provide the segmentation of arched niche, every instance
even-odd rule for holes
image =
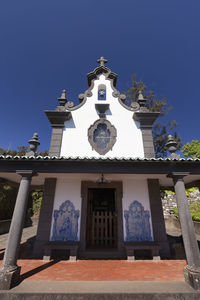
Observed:
[[[98,100],[106,100],[106,85],[102,84],[101,83],[98,87]]]

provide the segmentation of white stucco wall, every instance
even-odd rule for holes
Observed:
[[[101,174],[63,174],[58,177],[56,187],[54,203],[53,210],[58,210],[61,204],[67,200],[70,200],[74,205],[76,210],[80,210],[79,224],[78,229],[78,239],[80,239],[80,232],[81,210],[81,206],[82,202],[81,195],[81,180],[96,182],[99,178]],[[124,210],[128,210],[131,203],[135,200],[139,201],[143,205],[144,209],[150,211],[150,220],[151,234],[153,239],[153,234],[151,216],[149,200],[147,180],[144,175],[137,179],[136,175],[110,174],[104,176],[109,181],[123,181],[123,197],[122,201],[123,215],[123,220],[124,240],[126,236],[125,222],[124,215]],[[52,219],[50,239],[51,239],[53,226],[53,211],[52,213]],[[109,189],[109,182],[108,187]]]
[[[133,112],[123,107],[118,101],[118,99],[112,96],[113,90],[110,84],[110,80],[106,80],[104,75],[101,75],[99,79],[94,81],[94,87],[92,90],[92,96],[87,98],[87,100],[85,104],[76,110],[72,111],[72,119],[65,122],[65,128],[63,132],[63,136],[60,156],[98,157],[144,157],[143,143],[141,130],[139,128],[139,124],[133,120]],[[104,155],[101,155],[94,150],[93,151],[88,139],[88,129],[93,123],[99,119],[99,115],[95,108],[95,103],[107,103],[110,105],[108,111],[106,111],[106,119],[117,129],[117,138],[112,150],[111,150]],[[101,83],[106,85],[107,95],[106,100],[98,100],[98,87]]]

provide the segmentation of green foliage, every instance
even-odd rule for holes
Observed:
[[[41,205],[43,197],[43,191],[39,189],[35,189],[37,190],[32,191],[31,195],[32,199],[32,207],[33,215],[35,216],[39,216]]]
[[[200,142],[197,140],[192,140],[190,144],[188,141],[188,143],[184,145],[181,151],[185,157],[198,158],[200,158]]]
[[[1,179],[0,180],[0,220],[4,220],[11,219],[12,217],[13,212],[17,195],[18,189],[18,187],[13,186],[10,184],[5,182],[5,180]],[[40,209],[43,196],[43,191],[40,189],[34,189],[36,190],[30,192],[29,197],[28,206],[28,210],[32,212],[32,215],[37,216],[39,216]]]
[[[193,188],[187,188],[186,190],[186,194],[188,198],[192,192],[193,194],[194,192],[200,190],[196,187],[191,187]]]
[[[22,156],[24,156],[28,151],[28,147],[26,146],[21,146],[17,147],[17,155]]]
[[[191,213],[192,217],[193,220],[197,222],[200,222],[200,212],[196,213]]]
[[[164,192],[167,196],[167,194],[174,195],[176,193],[174,191],[168,190],[164,190]]]
[[[167,196],[168,195],[174,195],[175,193],[173,191],[169,190],[165,190],[161,189],[160,194],[161,192],[161,198],[163,198]]]
[[[137,101],[140,90],[147,101],[147,105],[150,111],[156,112],[160,112],[162,116],[166,115],[172,108],[172,106],[169,106],[167,102],[167,98],[165,97],[161,99],[158,98],[155,93],[151,90],[147,91],[147,87],[142,80],[138,81],[137,82],[135,73],[132,77],[132,87],[125,92],[126,97],[125,104],[129,106],[132,104],[130,103]],[[182,145],[181,139],[180,138],[175,130],[177,124],[175,120],[171,121],[166,124],[159,122],[155,123],[153,129],[153,137],[155,149],[156,157],[167,157],[167,150],[165,146],[167,141],[167,135],[172,134],[178,144],[178,149],[180,149]]]
[[[173,212],[177,218],[178,216],[179,218],[178,209],[177,207],[176,207],[173,208]]]
[[[191,215],[193,220],[196,221],[200,222],[200,201],[197,201],[197,202],[191,205],[190,205],[189,209],[190,208]],[[173,210],[174,214],[178,217],[179,217],[178,212],[178,210],[176,206]]]
[[[169,134],[173,135],[174,138],[177,143],[177,149],[180,150],[182,146],[182,144],[181,140],[176,131],[174,131],[174,130],[177,125],[176,121],[174,120],[170,122],[169,122],[166,124],[164,124],[160,122],[155,123],[153,127],[152,133],[153,135],[154,145],[156,156],[157,157],[167,157],[167,147],[166,149],[167,138]]]
[[[193,213],[200,213],[200,201],[198,201],[190,205],[190,212]]]
[[[15,204],[15,202],[17,194],[17,188],[6,184],[0,183],[0,220],[12,219],[12,216]]]
[[[0,148],[0,155],[6,155],[17,156],[15,155],[20,156],[25,156],[28,151],[29,151],[27,146],[20,146],[16,148],[18,149],[16,150],[6,150],[2,148]],[[50,153],[46,150],[38,150],[36,153],[36,155],[44,156],[48,156],[49,154]]]
[[[9,155],[13,156],[17,155],[17,151],[15,150],[6,150],[2,148],[0,148],[0,155]]]
[[[186,188],[185,190],[186,192],[186,196],[189,197],[190,197],[190,194],[195,192],[196,191],[200,190],[196,187],[191,187],[193,188]],[[161,190],[162,196],[163,197],[169,195],[174,195],[175,193],[174,191],[170,190]]]
[[[129,89],[125,92],[126,98],[126,100],[125,104],[129,106],[132,104],[130,103],[137,101],[140,90],[147,101],[147,105],[150,110],[155,112],[159,112],[162,114],[160,115],[165,115],[166,113],[172,109],[172,107],[170,106],[168,106],[167,99],[165,96],[163,99],[158,99],[154,92],[151,90],[147,91],[147,87],[142,80],[138,81],[137,80],[136,76],[134,73],[132,76],[132,85],[130,89]]]
[[[13,186],[9,184],[5,184],[4,181],[0,180],[0,220],[12,219],[12,216],[15,204],[18,188]],[[28,210],[30,211],[31,210],[34,216],[38,216],[39,214],[42,200],[43,194],[42,190],[37,189],[30,193],[29,198]],[[9,155],[13,156],[17,155],[20,156],[24,156],[28,151],[28,147],[24,146],[20,146],[15,150],[6,150],[2,148],[0,148],[0,155]],[[49,154],[48,151],[39,151],[35,154],[37,155],[46,156]]]
[[[37,151],[36,155],[37,155],[40,156],[38,155],[43,156],[48,156],[49,154],[50,153],[46,150],[42,151]]]
[[[21,146],[17,147],[17,150],[6,150],[2,148],[0,148],[0,155],[7,155],[16,156],[16,155],[20,156],[24,156],[27,151],[28,151],[28,147],[24,146]]]

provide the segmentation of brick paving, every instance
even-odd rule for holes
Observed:
[[[41,260],[27,259],[18,259],[18,265],[22,267],[21,272],[21,279],[26,282],[35,281],[110,281],[163,281],[184,281],[183,268],[186,264],[186,260],[163,260],[159,261],[145,260],[143,261],[139,260],[132,262],[124,260],[78,260],[77,262],[63,261],[55,261],[45,262]],[[37,226],[37,222],[34,222],[33,226],[23,230],[22,243],[36,234]],[[0,267],[2,262],[3,254],[6,244],[8,234],[0,235]],[[29,258],[29,255],[25,255],[25,258]]]
[[[55,261],[45,262],[41,260],[18,260],[18,265],[22,267],[21,272],[21,279],[27,281],[100,281],[184,281],[183,268],[187,263],[183,260],[168,260],[154,261],[150,260],[129,262],[124,260],[80,260],[75,262],[65,261]]]

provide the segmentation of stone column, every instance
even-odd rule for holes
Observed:
[[[160,113],[158,112],[152,112],[147,109],[143,107],[141,107],[139,111],[134,112],[133,118],[134,120],[139,122],[140,123],[140,127],[142,134],[144,151],[144,155],[146,158],[150,158],[155,157],[155,153],[152,134],[152,129],[154,121],[159,117]]]
[[[60,155],[61,146],[62,142],[63,131],[63,127],[56,127],[52,126],[52,133],[50,146],[49,153],[50,157],[55,156],[59,157]]]
[[[2,268],[0,272],[0,290],[8,290],[18,281],[20,273],[20,268],[17,264],[17,260],[18,256],[24,221],[27,207],[29,190],[31,179],[33,175],[33,171],[17,171],[18,174],[22,176],[15,205],[7,243]]]
[[[200,290],[200,253],[197,242],[193,223],[192,218],[190,213],[185,190],[184,179],[183,181],[184,176],[188,175],[188,173],[172,173],[172,176],[174,184],[179,215],[182,233],[187,262],[187,266],[184,269],[184,273],[185,279],[195,290]]]
[[[51,156],[60,156],[60,155],[62,140],[63,131],[65,127],[65,121],[69,120],[71,117],[71,112],[67,111],[66,112],[65,106],[62,106],[66,103],[66,99],[64,98],[58,98],[60,104],[62,105],[57,108],[59,110],[51,111],[45,111],[46,114],[51,124],[52,128],[52,134],[50,147],[49,154]]]
[[[150,158],[155,157],[155,153],[153,141],[152,130],[152,126],[148,126],[140,125],[140,126],[142,133],[143,142],[144,152],[144,157],[146,158]]]

